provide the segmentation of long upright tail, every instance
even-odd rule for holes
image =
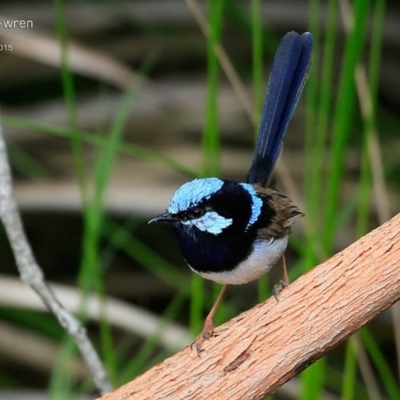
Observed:
[[[293,31],[286,34],[282,39],[275,55],[267,91],[265,103],[261,120],[256,147],[252,163],[247,176],[247,183],[258,183],[265,186],[270,175],[280,154],[282,140],[306,81],[310,67],[313,42],[312,35],[308,32],[301,35]]]

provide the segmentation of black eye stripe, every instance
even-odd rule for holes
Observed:
[[[202,216],[206,213],[206,210],[204,209],[198,208],[194,208],[190,213],[193,217],[198,218]]]
[[[177,215],[181,220],[186,221],[194,219],[198,219],[205,215],[205,214],[211,210],[211,208],[209,207],[201,208],[203,207],[194,207],[182,212],[181,212]]]

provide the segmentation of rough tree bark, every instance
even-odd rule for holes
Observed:
[[[125,385],[102,397],[101,400],[146,399],[262,399],[329,351],[400,299],[400,214],[295,281],[281,293],[279,303],[272,298],[229,321],[216,330],[218,335],[206,343],[200,358],[189,346]]]

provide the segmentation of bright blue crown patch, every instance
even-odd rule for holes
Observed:
[[[205,178],[203,179],[196,179],[186,183],[177,190],[171,200],[168,210],[169,214],[176,214],[180,212],[185,211],[201,202],[204,199],[208,199],[213,194],[220,190],[224,183],[220,178]]]

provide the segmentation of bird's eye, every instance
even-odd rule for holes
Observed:
[[[204,215],[205,211],[205,210],[198,208],[196,208],[192,210],[191,214],[193,218],[199,218]]]

